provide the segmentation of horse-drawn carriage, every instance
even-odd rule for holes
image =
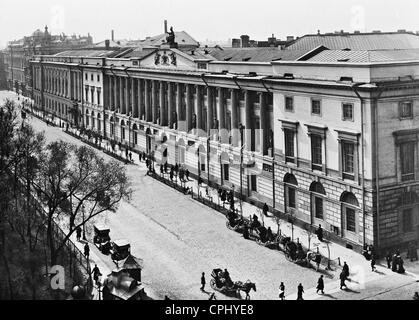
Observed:
[[[249,293],[252,288],[256,292],[256,285],[248,280],[244,283],[240,281],[234,282],[231,279],[229,275],[225,273],[222,269],[213,269],[211,274],[212,278],[210,284],[211,288],[220,292],[227,295],[234,295],[235,297],[239,296],[240,291],[244,291],[246,294],[246,300],[251,298],[250,297]]]
[[[124,239],[119,239],[121,240],[117,240],[112,243],[111,256],[112,260],[117,264],[117,262],[126,258],[130,255],[130,245],[129,241]]]
[[[302,266],[309,267],[311,266],[311,261],[312,261],[319,265],[321,260],[321,255],[309,250],[305,250],[299,242],[295,243],[289,238],[284,238],[284,242],[283,246],[285,255],[288,260]]]
[[[111,239],[109,235],[110,231],[110,230],[107,226],[101,225],[94,225],[94,233],[93,242],[95,246],[97,246],[100,251],[104,254],[109,254],[112,248],[111,242],[110,241]]]

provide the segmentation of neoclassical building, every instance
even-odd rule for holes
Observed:
[[[34,76],[33,91],[36,107],[60,118],[74,127],[83,127],[96,131],[107,139],[119,142],[131,150],[144,151],[153,156],[158,163],[182,164],[193,174],[215,186],[234,190],[246,200],[258,204],[267,203],[275,214],[307,227],[321,224],[331,239],[359,251],[364,244],[372,244],[381,250],[401,246],[419,238],[419,52],[417,48],[388,49],[394,38],[378,38],[384,47],[359,50],[329,48],[324,45],[304,49],[254,48],[182,48],[169,35],[167,44],[118,50],[71,51],[49,56],[36,56],[31,62]]]

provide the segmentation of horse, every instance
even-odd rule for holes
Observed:
[[[235,283],[235,287],[237,287],[237,290],[236,295],[238,296],[240,293],[240,291],[244,291],[246,293],[246,297],[245,300],[250,300],[250,297],[249,292],[253,289],[256,293],[256,284],[251,282],[250,280],[247,280],[246,283],[241,283],[243,282],[239,281]]]

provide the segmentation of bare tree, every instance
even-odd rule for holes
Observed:
[[[37,177],[32,184],[39,194],[39,198],[46,207],[47,215],[47,236],[50,249],[50,263],[54,265],[61,250],[78,227],[82,227],[95,217],[107,211],[116,211],[121,200],[129,198],[131,194],[130,183],[124,166],[115,161],[107,162],[91,148],[87,146],[78,147],[62,141],[50,143],[44,152]],[[54,222],[63,222],[67,222],[64,239],[54,239]]]

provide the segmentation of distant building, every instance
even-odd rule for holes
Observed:
[[[4,59],[7,82],[9,89],[20,93],[26,96],[31,96],[32,86],[31,88],[32,78],[29,66],[29,62],[34,55],[51,55],[65,50],[81,48],[92,44],[93,40],[90,35],[82,37],[74,35],[70,36],[64,34],[56,35],[51,35],[46,26],[44,32],[37,30],[30,36],[26,36],[22,39],[9,42],[8,46],[4,51]]]
[[[294,41],[294,37],[293,36],[289,36],[288,35],[287,40],[283,41],[279,39],[277,39],[272,33],[272,37],[269,37],[267,41],[261,41],[251,40],[249,36],[247,35],[243,35],[239,38],[241,39],[235,38],[233,38],[231,44],[233,48],[237,48],[258,47],[279,47],[283,48],[290,44]]]
[[[0,90],[4,90],[7,89],[6,69],[5,67],[4,60],[4,52],[0,51]]]

